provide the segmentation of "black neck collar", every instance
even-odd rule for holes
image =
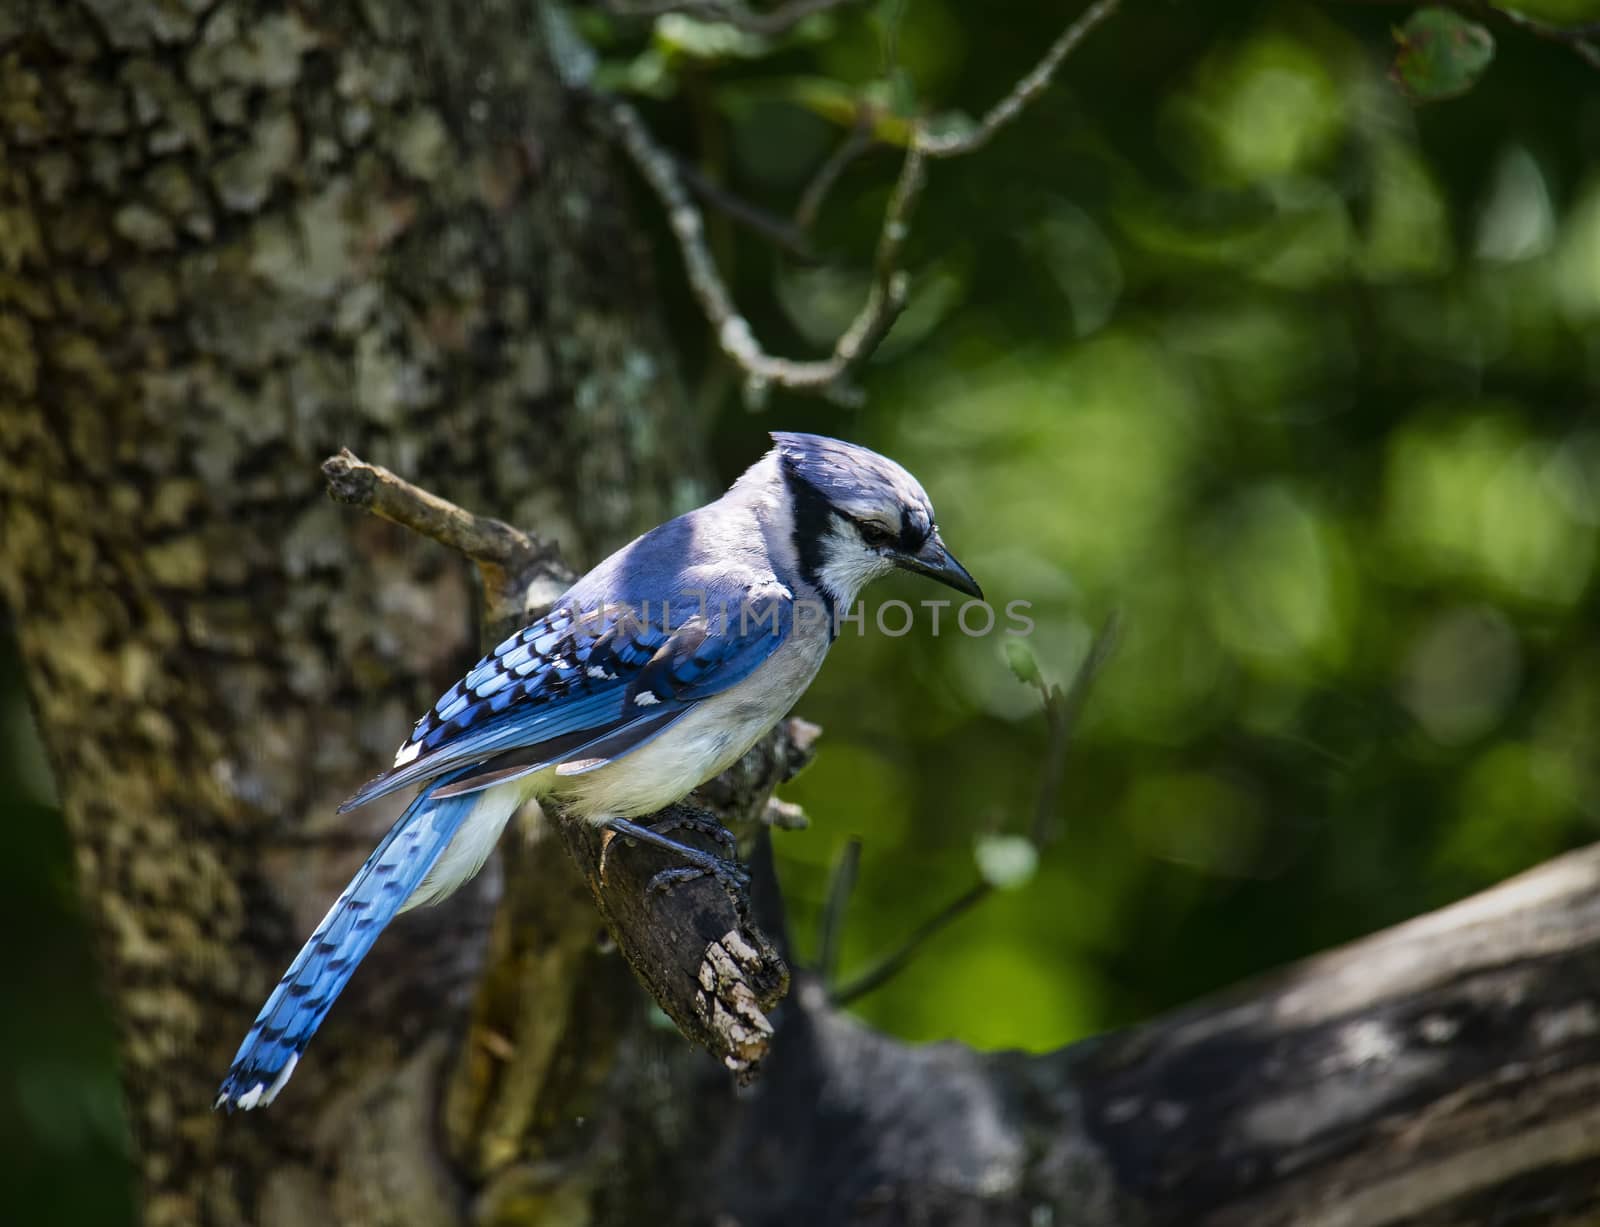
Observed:
[[[821,572],[823,561],[823,540],[831,529],[834,512],[824,496],[800,476],[788,459],[783,458],[781,467],[790,498],[793,520],[792,542],[796,553],[800,577],[818,593],[825,605],[831,635],[834,628],[835,597],[824,582]]]

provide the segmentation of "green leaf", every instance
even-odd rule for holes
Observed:
[[[1398,47],[1391,75],[1412,99],[1421,102],[1442,100],[1458,96],[1470,89],[1487,69],[1494,56],[1494,39],[1485,27],[1445,8],[1429,7],[1418,10],[1394,34]]]
[[[1017,680],[1026,685],[1039,685],[1042,676],[1037,660],[1031,648],[1023,638],[1007,638],[1004,643],[1004,650],[1007,662]]]
[[[1018,835],[981,835],[975,841],[974,856],[980,876],[991,886],[1000,890],[1017,889],[1027,884],[1037,871],[1039,859],[1037,848],[1028,838]]]
[[[595,71],[593,85],[604,92],[642,95],[661,100],[671,98],[678,90],[679,78],[667,58],[657,47],[649,47],[629,61],[602,60]]]
[[[713,21],[704,21],[674,13],[664,15],[658,19],[654,28],[655,42],[667,53],[710,62],[732,59],[759,59],[770,51],[771,45],[766,39],[740,30],[731,24]]]

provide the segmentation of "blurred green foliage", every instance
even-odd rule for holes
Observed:
[[[100,989],[85,924],[73,889],[70,850],[43,755],[24,698],[18,665],[8,641],[0,638],[0,931],[8,935],[5,1005],[0,1016],[0,1183],[5,1189],[9,1221],[101,1224],[132,1222],[131,1154],[115,1071],[115,1033]]]
[[[897,456],[926,482],[949,540],[996,602],[1032,601],[1034,654],[1051,678],[1070,677],[1109,610],[1123,611],[1121,646],[1095,686],[1069,758],[1057,840],[1024,890],[992,895],[857,1009],[877,1025],[913,1038],[1044,1048],[1139,1018],[1259,970],[1442,904],[1600,834],[1594,572],[1600,513],[1600,93],[1597,74],[1567,48],[1503,26],[1475,88],[1457,100],[1416,108],[1389,74],[1403,7],[1136,4],[1091,38],[1032,112],[975,158],[937,166],[909,246],[914,303],[864,380],[870,402],[857,413],[776,395],[762,416],[746,415],[715,361],[702,374],[717,456],[732,475],[772,424],[847,434]],[[1035,692],[1015,679],[1002,636],[931,635],[927,617],[903,640],[848,632],[800,710],[826,727],[825,754],[787,792],[811,813],[813,829],[776,840],[797,936],[813,952],[830,866],[853,834],[865,849],[843,936],[843,980],[869,966],[976,879],[993,835],[1027,831],[1047,742]],[[974,21],[959,6],[918,3],[834,19],[769,59],[681,58],[650,119],[677,147],[703,155],[733,192],[782,214],[853,120],[850,106],[819,107],[794,83],[829,79],[833,97],[883,104],[912,82],[919,114],[982,113],[1059,29],[1049,6],[1001,2]],[[802,354],[828,342],[858,305],[895,152],[880,151],[849,169],[818,223],[819,268],[798,267],[725,222],[712,229],[743,306],[772,349]],[[867,600],[942,595],[907,581]],[[680,283],[674,251],[662,239],[662,282]]]
[[[1137,3],[1092,37],[1026,117],[974,158],[937,165],[907,250],[914,302],[864,377],[868,406],[855,412],[779,394],[752,416],[697,320],[669,235],[653,220],[662,275],[721,476],[732,478],[776,427],[822,430],[867,442],[907,463],[933,495],[946,537],[996,603],[1031,601],[1033,655],[1050,681],[1070,678],[1111,610],[1124,616],[1120,647],[1098,680],[1071,749],[1054,842],[1024,886],[994,893],[857,1009],[875,1024],[907,1037],[1050,1049],[1459,897],[1600,833],[1600,665],[1594,576],[1600,508],[1600,76],[1565,47],[1497,26],[1494,58],[1464,97],[1415,109],[1388,74],[1403,7]],[[657,133],[729,190],[783,217],[866,107],[882,146],[847,168],[815,226],[823,264],[803,267],[713,211],[709,237],[742,306],[771,348],[800,355],[827,345],[859,303],[906,116],[981,114],[1059,32],[1056,5],[893,0],[816,18],[777,44],[675,20],[644,30],[592,20],[609,84],[637,92]],[[829,870],[853,835],[865,850],[843,933],[843,977],[865,969],[985,872],[1020,881],[1012,842],[1030,823],[1047,741],[1036,692],[1015,677],[1003,636],[965,637],[945,617],[900,639],[847,631],[800,711],[826,728],[820,760],[786,791],[812,815],[812,829],[775,838],[800,956],[814,956]],[[0,1109],[0,1130],[86,1221],[115,1221],[121,1189],[61,1180],[117,1147],[108,1031],[66,893],[67,845],[37,792],[10,786],[0,798],[4,885],[24,1010],[6,1010],[7,1046],[30,1057]],[[944,595],[907,579],[868,596],[919,601]],[[1593,4],[1548,0],[1537,16],[1594,19]],[[16,750],[15,678],[2,701]]]

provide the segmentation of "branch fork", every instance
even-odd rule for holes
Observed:
[[[586,79],[570,78],[568,84],[589,93],[602,126],[633,163],[662,206],[684,262],[687,279],[723,354],[744,374],[747,403],[758,407],[770,387],[816,392],[850,406],[863,399],[850,380],[876,350],[908,303],[910,280],[899,259],[925,184],[929,160],[957,158],[981,149],[1046,90],[1069,55],[1119,8],[1121,0],[1097,0],[1054,41],[1039,62],[969,130],[936,133],[925,121],[914,121],[901,168],[881,223],[871,286],[859,311],[824,359],[798,360],[773,355],[764,348],[739,310],[707,244],[705,222],[677,158],[655,141],[636,109],[625,100],[596,91]],[[796,213],[804,218],[815,212],[816,201],[805,198]],[[830,184],[838,168],[830,159],[818,181]],[[860,140],[853,136],[839,156],[853,158]],[[716,4],[720,20],[742,10]],[[578,37],[569,30],[560,41],[565,45]],[[670,10],[688,7],[678,2]]]

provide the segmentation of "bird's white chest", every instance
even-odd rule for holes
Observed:
[[[813,679],[826,654],[830,642],[825,634],[797,636],[784,644],[761,669],[728,690],[702,702],[655,739],[609,765],[581,775],[552,780],[552,791],[583,817],[598,821],[610,817],[637,817],[665,808],[733,764],[788,712]]]

